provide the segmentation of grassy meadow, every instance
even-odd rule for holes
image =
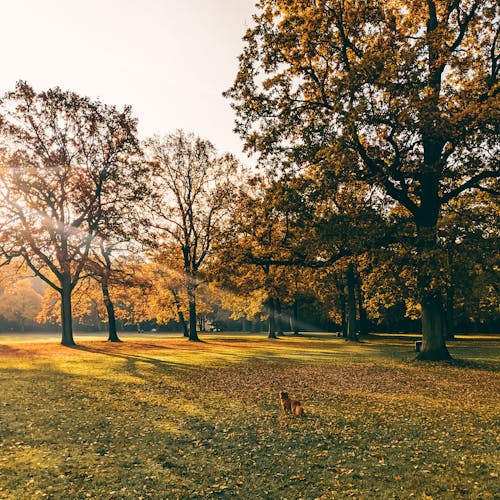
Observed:
[[[53,341],[21,341],[0,335],[0,498],[15,499],[50,498],[78,499],[243,497],[255,499],[376,498],[495,498],[499,490],[498,468],[499,366],[500,339],[467,338],[450,343],[450,351],[458,361],[451,363],[416,363],[412,339],[373,337],[355,345],[330,336],[283,337],[273,342],[261,336],[205,335],[202,343],[190,343],[179,337],[153,337],[135,337],[117,345],[94,339],[78,339],[78,348],[66,348]],[[277,394],[283,389],[301,400],[307,415],[303,418],[281,415]]]

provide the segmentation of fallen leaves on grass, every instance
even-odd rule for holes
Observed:
[[[299,342],[280,343],[278,348],[264,342],[255,347],[225,340],[220,343],[152,342],[116,346],[92,341],[82,349],[69,350],[56,346],[44,345],[27,363],[20,366],[18,355],[3,359],[0,387],[3,397],[0,415],[0,498],[33,497],[40,491],[57,498],[201,498],[206,496],[260,498],[389,498],[427,495],[436,498],[489,497],[497,484],[495,465],[499,375],[492,371],[439,364],[423,365],[381,360],[378,356],[354,362],[338,357],[339,342],[307,343],[312,346],[309,361],[296,359]],[[302,401],[307,417],[282,416],[277,393],[284,388]],[[171,347],[177,343],[184,345],[182,353]],[[319,359],[310,361],[316,351]]]

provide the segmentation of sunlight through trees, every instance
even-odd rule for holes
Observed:
[[[449,359],[446,341],[461,331],[493,331],[499,327],[498,266],[498,136],[499,6],[490,0],[357,2],[294,0],[261,0],[246,35],[235,81],[225,93],[236,113],[236,130],[259,161],[252,171],[205,139],[181,130],[140,142],[131,107],[120,109],[57,87],[39,92],[22,80],[0,102],[0,328],[25,328],[25,323],[61,324],[63,345],[74,346],[73,318],[80,327],[107,329],[109,341],[119,341],[119,329],[175,329],[195,341],[200,331],[226,329],[260,331],[266,321],[269,338],[306,329],[334,330],[352,342],[374,330],[422,332],[421,360]]]

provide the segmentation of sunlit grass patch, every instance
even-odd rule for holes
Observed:
[[[496,437],[498,429],[500,376],[493,353],[498,353],[498,343],[462,340],[450,347],[464,359],[462,364],[416,363],[412,342],[395,339],[367,339],[357,345],[329,337],[286,337],[276,341],[254,336],[210,335],[200,344],[177,338],[142,339],[116,344],[85,339],[76,350],[53,343],[0,344],[0,498],[203,498],[209,496],[255,498],[422,498],[424,494],[436,498],[492,498],[498,486]],[[298,419],[281,413],[277,393],[284,388],[302,401],[307,417]]]

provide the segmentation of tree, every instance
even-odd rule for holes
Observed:
[[[2,241],[2,251],[6,256],[14,254],[21,256],[34,273],[60,294],[61,302],[62,345],[74,346],[72,326],[71,293],[84,274],[92,243],[106,222],[116,220],[116,197],[125,189],[140,196],[140,185],[135,182],[143,166],[137,161],[139,146],[136,136],[136,121],[131,115],[129,106],[121,110],[57,88],[37,93],[27,83],[19,82],[14,91],[6,94],[1,104],[4,121],[1,129],[2,153],[2,169],[0,173],[0,204],[4,213]]]
[[[386,242],[390,240],[384,220],[373,207],[372,194],[362,182],[344,182],[329,178],[321,168],[309,168],[300,176],[272,180],[257,176],[237,195],[237,205],[219,252],[221,261],[220,270],[225,265],[229,270],[238,291],[251,291],[258,287],[262,288],[266,296],[266,307],[269,323],[269,336],[273,339],[280,330],[279,310],[282,303],[291,303],[293,315],[298,306],[295,279],[306,269],[318,269],[331,266],[338,261],[365,251],[382,240]],[[356,340],[354,281],[350,280],[351,302],[354,306],[351,310],[351,340]],[[251,280],[240,278],[247,274],[248,265],[255,269]]]
[[[156,271],[151,263],[147,262],[143,262],[141,258],[132,254],[128,254],[119,265],[114,267],[117,272],[113,272],[112,279],[110,282],[110,296],[113,295],[113,303],[116,319],[122,321],[124,325],[136,325],[138,331],[141,330],[141,323],[153,321],[157,315],[157,311],[152,307],[155,294]]]
[[[226,95],[231,98],[238,116],[236,129],[245,140],[248,149],[260,152],[262,158],[292,166],[321,162],[329,165],[333,173],[346,173],[371,184],[406,209],[416,227],[416,248],[421,257],[418,278],[419,301],[421,308],[423,343],[419,359],[449,359],[445,341],[442,296],[434,281],[439,272],[437,230],[442,207],[469,190],[487,188],[488,179],[498,177],[498,139],[499,3],[492,0],[347,1],[343,0],[261,0],[254,27],[248,30],[236,82]]]
[[[196,326],[196,289],[198,285],[199,271],[211,249],[212,242],[220,230],[229,211],[238,165],[237,161],[229,154],[219,156],[211,143],[193,135],[178,131],[163,138],[155,137],[146,142],[146,149],[153,171],[154,194],[151,208],[155,221],[154,226],[158,231],[158,244],[173,241],[182,258],[184,275],[189,307],[189,340],[198,341]]]
[[[72,293],[72,313],[73,321],[77,321],[81,325],[90,326],[98,330],[102,330],[106,317],[106,311],[102,299],[102,295],[98,283],[90,279],[80,280]],[[59,293],[51,287],[46,286],[42,298],[42,307],[36,320],[40,323],[61,323],[61,298]]]
[[[112,197],[108,198],[107,203],[111,208],[98,226],[95,238],[91,247],[90,257],[88,265],[90,275],[99,283],[106,311],[108,327],[108,340],[112,342],[119,342],[116,321],[115,307],[110,288],[116,284],[133,287],[137,285],[135,277],[126,272],[127,257],[141,254],[144,248],[153,246],[150,231],[150,222],[147,209],[147,201],[150,194],[148,164],[137,154],[136,169],[133,183],[128,182],[112,193]]]
[[[344,262],[340,261],[331,266],[318,270],[310,284],[312,290],[318,298],[319,303],[322,305],[330,319],[341,327],[341,336],[348,340],[347,320],[347,306],[345,270]]]
[[[457,319],[461,316],[463,325],[467,317],[473,317],[477,326],[482,321],[494,321],[498,316],[499,291],[497,286],[498,280],[498,247],[499,232],[498,225],[499,205],[492,193],[484,192],[462,196],[446,207],[437,233],[444,250],[442,285],[446,299],[447,324],[448,338],[452,337],[458,324]]]
[[[127,264],[127,257],[136,254],[140,254],[145,246],[151,246],[152,242],[150,236],[150,221],[147,215],[147,199],[150,194],[148,164],[143,161],[142,154],[138,153],[133,164],[133,182],[127,182],[112,192],[106,201],[108,208],[106,216],[101,220],[96,232],[96,236],[91,247],[90,257],[88,265],[90,276],[99,283],[106,312],[108,327],[108,341],[119,342],[116,320],[115,307],[110,288],[115,284],[132,287],[137,285],[135,277],[127,273],[121,264]]]
[[[105,240],[101,238],[96,238],[95,243],[92,248],[88,267],[93,279],[98,283],[105,309],[108,326],[108,341],[113,342],[120,342],[117,329],[115,306],[110,289],[114,282],[126,287],[135,285],[132,277],[127,275],[120,267],[120,259],[113,259],[113,253],[117,251],[126,251],[120,248],[120,241],[115,241]]]
[[[305,233],[303,229],[303,214],[307,209],[306,205],[300,203],[300,193],[283,182],[269,182],[257,176],[235,194],[236,205],[223,238],[218,246],[218,275],[224,286],[233,289],[235,293],[264,302],[257,304],[259,308],[263,306],[268,317],[268,337],[275,339],[281,328],[281,300],[283,293],[282,267],[304,262],[306,256],[302,253]],[[255,293],[260,289],[262,293]]]
[[[175,244],[170,245],[164,244],[161,251],[153,255],[154,275],[155,275],[154,292],[154,297],[151,297],[151,304],[155,311],[156,322],[160,323],[167,324],[169,320],[176,319],[180,325],[184,337],[189,338],[189,334],[188,323],[186,322],[187,302],[186,291],[182,257],[176,250]]]
[[[34,322],[41,309],[42,298],[40,294],[34,290],[30,279],[24,279],[11,284],[0,294],[0,314],[9,320],[14,321],[19,324],[21,331],[25,331],[25,325],[27,321]]]

